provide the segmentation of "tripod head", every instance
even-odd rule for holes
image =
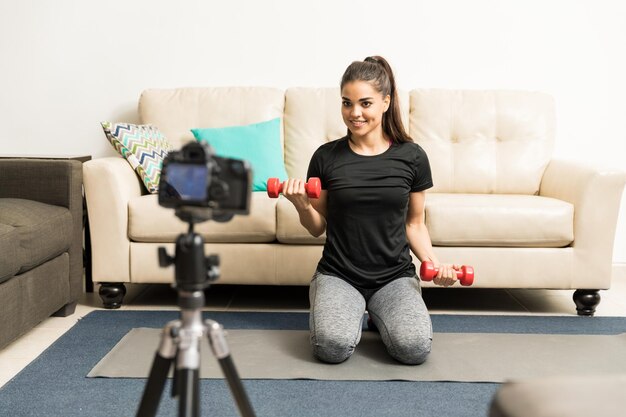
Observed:
[[[159,247],[159,266],[165,267],[175,264],[175,287],[186,292],[202,291],[209,286],[211,282],[219,279],[219,256],[215,254],[204,256],[204,240],[201,235],[194,232],[194,224],[212,219],[212,211],[206,208],[188,207],[181,207],[176,210],[176,216],[189,224],[188,233],[179,235],[176,241],[175,256],[169,256],[165,247]]]

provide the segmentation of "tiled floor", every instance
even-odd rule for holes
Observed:
[[[455,313],[460,314],[498,314],[575,315],[576,311],[572,298],[573,291],[523,290],[497,290],[454,288],[425,288],[424,298],[431,314]],[[223,285],[213,285],[206,293],[207,311],[308,311],[308,287],[239,286]],[[75,314],[65,318],[51,317],[10,345],[0,351],[0,387],[6,383],[86,314],[102,307],[96,288],[96,292],[84,295],[80,301]],[[122,309],[134,310],[151,309],[168,309],[177,310],[176,291],[167,285],[129,285]],[[614,278],[611,290],[601,292],[602,300],[597,310],[596,316],[626,316],[626,274],[622,273],[626,268],[621,268]]]

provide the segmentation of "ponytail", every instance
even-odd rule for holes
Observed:
[[[390,99],[389,109],[383,114],[382,123],[383,132],[395,143],[414,142],[407,133],[402,122],[398,97],[395,81],[392,69],[386,60],[379,56],[371,56],[362,61],[354,61],[345,71],[341,81],[341,89],[347,83],[355,81],[364,81],[369,82],[384,96],[389,95]],[[349,129],[347,134],[350,135]]]

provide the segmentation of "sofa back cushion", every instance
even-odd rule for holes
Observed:
[[[142,93],[139,102],[139,113],[142,123],[156,125],[176,150],[188,142],[194,140],[191,128],[216,128],[247,125],[270,120],[279,117],[283,118],[284,106],[284,91],[276,88],[258,87],[215,87],[207,88],[149,89]],[[281,145],[283,142],[283,132],[281,127]]]
[[[319,146],[329,141],[346,136],[347,128],[343,122],[341,114],[341,94],[339,88],[312,88],[298,87],[286,89],[285,96],[284,131],[285,137],[285,167],[290,177],[305,178],[311,157]],[[409,100],[408,93],[399,91],[399,95],[402,117],[406,129],[408,129],[408,120]]]
[[[415,89],[408,93],[399,91],[402,119],[412,138],[423,147],[428,154],[433,175],[434,187],[429,191],[449,193],[484,193],[537,194],[542,176],[552,153],[554,142],[554,103],[551,96],[538,92],[495,90],[463,90]],[[176,150],[193,138],[191,128],[209,128],[247,125],[282,117],[281,140],[285,155],[285,167],[289,176],[304,178],[313,152],[322,144],[344,136],[347,131],[341,116],[341,97],[339,88],[318,88],[296,87],[284,90],[264,87],[216,87],[208,88],[149,89],[142,93],[139,104],[141,123],[157,125]]]
[[[544,93],[500,90],[492,91],[418,89],[410,91],[410,119],[409,132],[412,138],[423,147],[428,155],[433,175],[434,186],[430,191],[450,193],[486,193],[537,194],[542,176],[552,153],[554,141],[554,103],[552,97]]]

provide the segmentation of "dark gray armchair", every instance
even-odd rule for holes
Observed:
[[[82,164],[75,160],[21,159],[0,159],[0,349],[51,315],[67,316],[73,314],[82,289],[83,264],[82,241],[83,215],[82,188]]]

